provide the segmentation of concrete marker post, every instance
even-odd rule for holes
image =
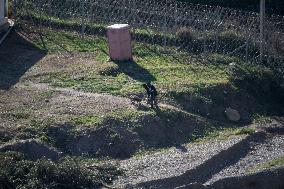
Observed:
[[[132,53],[131,39],[130,32],[130,26],[127,24],[113,24],[115,25],[108,26],[107,29],[107,34],[109,50],[109,55],[111,60],[118,61],[124,61],[133,60]]]

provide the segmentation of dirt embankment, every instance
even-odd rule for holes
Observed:
[[[109,156],[115,158],[125,158],[129,157],[136,152],[145,149],[160,148],[179,145],[188,142],[193,139],[192,135],[194,132],[194,137],[202,137],[205,133],[207,129],[208,123],[204,120],[196,116],[191,115],[191,116],[184,113],[171,110],[164,110],[154,115],[145,115],[134,121],[109,119],[105,120],[101,125],[94,128],[82,127],[79,134],[75,132],[76,128],[74,125],[67,124],[63,125],[55,125],[52,127],[47,128],[46,134],[51,140],[55,142],[55,146],[65,152],[76,155],[85,154],[104,156]]]
[[[0,152],[15,151],[24,154],[25,158],[32,160],[36,160],[44,157],[50,159],[54,160],[58,160],[63,154],[55,149],[48,146],[44,144],[39,141],[31,139],[32,140],[24,140],[18,141],[0,146]]]

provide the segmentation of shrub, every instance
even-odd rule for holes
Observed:
[[[279,75],[276,71],[264,66],[246,65],[241,64],[237,64],[231,67],[230,72],[232,84],[240,90],[245,90],[257,100],[260,104],[264,105],[271,110],[275,111],[275,112],[279,110],[279,112],[283,111],[284,104],[282,99],[284,99],[284,87],[281,82]]]
[[[284,53],[284,35],[282,33],[278,32],[274,32],[274,33],[269,34],[267,44],[268,42],[271,46],[271,48],[269,48],[269,52],[270,51],[275,54],[283,55]]]
[[[188,43],[192,41],[193,39],[193,34],[191,29],[187,27],[181,27],[183,28],[179,28],[176,33],[176,35],[177,35],[180,42],[181,43]]]
[[[121,174],[113,167],[96,167],[96,170],[88,169],[85,165],[83,160],[67,157],[60,159],[57,163],[47,159],[42,159],[35,161],[31,161],[25,160],[21,154],[13,152],[7,152],[5,153],[0,153],[0,186],[11,186],[14,188],[31,188],[35,189],[52,188],[94,188],[101,186],[103,182],[109,183],[117,174]]]
[[[238,47],[243,44],[245,44],[245,38],[242,36],[241,36],[235,32],[233,31],[227,31],[220,33],[219,38],[219,40],[222,46],[227,46],[226,48],[232,47],[229,49],[228,50],[230,51]]]

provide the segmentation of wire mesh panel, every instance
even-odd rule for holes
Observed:
[[[283,16],[272,15],[266,17],[264,40],[260,39],[259,28],[260,18],[259,14],[251,12],[246,12],[233,9],[216,6],[209,6],[178,2],[174,0],[167,0],[163,1],[157,0],[23,0],[17,2],[17,11],[18,17],[39,27],[49,27],[54,29],[76,31],[81,35],[100,36],[106,36],[106,26],[117,23],[122,23],[129,24],[132,28],[132,37],[135,42],[147,45],[157,45],[163,48],[162,52],[166,54],[185,53],[191,53],[200,54],[205,56],[209,53],[215,53],[238,57],[244,60],[256,62],[260,61],[260,43],[264,41],[265,52],[264,50],[265,61],[270,62],[277,60],[283,63],[284,35],[284,20]]]

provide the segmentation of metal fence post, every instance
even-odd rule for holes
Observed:
[[[204,20],[203,21],[203,30],[204,34],[203,47],[204,54],[206,57],[207,53],[206,40],[207,35],[206,37],[206,23],[205,22],[207,18]]]
[[[41,4],[40,3],[39,14],[40,17],[39,22],[39,30],[41,34],[42,32],[42,13],[44,8],[42,7],[45,5]]]
[[[264,50],[264,41],[265,43],[264,35],[265,19],[265,0],[260,0],[260,62],[263,62]]]
[[[163,16],[164,16],[164,17],[163,21],[164,19],[163,27],[164,33],[163,31],[164,35],[164,41],[163,42],[164,50],[166,53],[166,48],[167,40],[166,42],[167,32],[167,18],[166,14],[167,16],[168,4],[168,0],[166,0],[166,7],[165,12]]]
[[[13,9],[12,18],[16,18],[17,16],[17,0],[13,0]]]
[[[127,0],[123,0],[123,9],[122,7],[123,15],[123,22],[128,24],[128,20],[126,14],[127,9],[126,6],[127,8],[126,1]]]
[[[139,11],[135,9],[138,9],[136,8],[136,4],[135,0],[133,0],[133,5],[132,3],[133,9],[132,8],[131,13],[133,17],[131,21],[132,21],[131,27],[132,29],[132,37],[131,35],[132,39],[132,48],[134,53],[134,50],[136,42],[136,29],[137,25],[136,21],[137,23],[136,17],[137,13],[136,15],[136,10],[137,12]],[[135,14],[133,14],[133,11],[135,11]]]
[[[85,0],[81,0],[81,37],[84,38],[85,32]]]
[[[178,31],[179,30],[178,27],[178,9],[176,0],[174,2],[174,26],[175,38],[174,42],[176,43],[173,45],[177,47],[178,45],[178,41],[177,37]],[[179,51],[176,51],[176,55],[178,52]]]
[[[248,45],[249,37],[247,33],[246,38],[246,50],[245,59],[247,63],[248,61],[248,57],[249,43]]]
[[[6,0],[4,0],[4,17],[8,17],[8,1]]]

